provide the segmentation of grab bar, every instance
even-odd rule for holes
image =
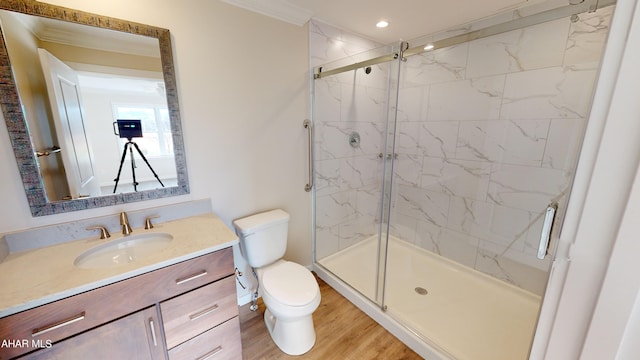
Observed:
[[[558,205],[557,203],[552,203],[548,205],[546,210],[543,225],[540,241],[537,254],[537,258],[543,260],[547,254],[548,249],[550,240],[551,232],[553,225]]]
[[[311,121],[308,119],[303,120],[303,127],[308,129],[308,156],[309,176],[309,180],[304,189],[306,192],[310,192],[313,187],[313,146],[312,142],[313,136],[313,129]]]

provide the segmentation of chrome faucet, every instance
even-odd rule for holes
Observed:
[[[121,212],[120,215],[120,224],[122,227],[122,233],[126,236],[131,234],[132,232],[131,226],[129,224],[127,216],[125,212]]]

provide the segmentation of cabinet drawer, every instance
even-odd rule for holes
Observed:
[[[204,332],[233,317],[238,316],[237,298],[235,288],[235,278],[231,276],[227,278],[166,301],[160,304],[168,350],[199,334]]]
[[[232,248],[227,248],[222,250],[150,272],[83,293],[0,319],[0,339],[12,339],[27,340],[24,347],[16,347],[0,348],[0,360],[7,359],[36,349],[40,342],[55,342],[120,317],[131,313],[234,273]]]
[[[242,350],[240,329],[238,317],[235,317],[220,325],[168,351],[170,360],[194,359],[227,360],[233,360],[242,359]]]

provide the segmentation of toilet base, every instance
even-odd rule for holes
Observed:
[[[306,353],[314,346],[316,337],[313,322],[312,315],[305,316],[293,319],[277,319],[267,307],[264,316],[265,324],[275,344],[285,353],[289,355],[300,355]]]

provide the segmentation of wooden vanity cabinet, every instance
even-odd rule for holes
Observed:
[[[242,349],[241,338],[237,335],[241,332],[239,322],[236,318],[225,322],[186,342],[169,350],[169,360],[190,360],[195,359],[228,360],[235,360],[242,359]]]
[[[237,299],[235,295],[235,278],[230,277],[202,287],[162,303],[160,305],[164,326],[166,341],[170,360],[188,358],[204,358],[216,354],[216,359],[242,359],[240,336],[235,336],[238,341],[217,342],[216,340],[235,334],[239,334],[239,329]],[[217,336],[206,335],[202,334],[210,331],[216,329]],[[197,339],[201,336],[207,340]],[[189,341],[189,344],[182,344]]]
[[[153,306],[96,328],[82,333],[69,339],[54,344],[49,347],[26,355],[19,359],[30,360],[77,359],[107,360],[118,359],[131,359],[142,360],[165,359],[165,352],[161,337],[161,325],[158,321],[156,307]]]
[[[238,322],[238,314],[232,249],[230,247],[137,276],[0,319],[0,339],[10,339],[22,341],[29,346],[0,347],[0,360],[13,359],[25,354],[24,359],[51,359],[100,358],[101,354],[107,354],[105,359],[129,358],[134,359],[164,359],[170,355],[169,350],[227,322]],[[234,350],[241,359],[241,346],[231,342],[224,345],[226,354]],[[223,336],[240,339],[239,327],[230,330]],[[165,339],[165,332],[170,340],[168,347]],[[81,356],[82,351],[88,351],[88,356]],[[187,324],[182,324],[187,319]]]

